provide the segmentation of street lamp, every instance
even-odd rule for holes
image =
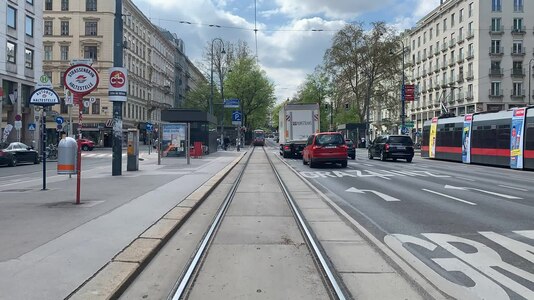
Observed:
[[[530,107],[531,103],[531,90],[532,92],[531,85],[531,80],[532,76],[531,74],[532,68],[531,64],[534,59],[534,58],[531,58],[529,61],[529,94],[528,92],[529,97],[528,102]]]
[[[406,49],[404,43],[401,38],[400,42],[402,46],[402,53],[401,51],[402,59],[402,75],[401,96],[401,133],[404,134],[405,130],[405,119],[406,115],[405,110],[405,80],[405,51]],[[392,50],[390,50],[390,54],[394,54]]]
[[[215,41],[219,41],[221,43],[222,47],[221,54],[225,54],[226,53],[224,49],[224,43],[222,39],[218,38],[214,38],[211,43],[211,57],[210,78],[210,86],[211,90],[210,93],[209,112],[211,114],[213,114],[213,97],[214,93],[213,88],[214,85],[213,80],[213,67],[214,47],[214,43]]]

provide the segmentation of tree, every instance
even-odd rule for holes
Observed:
[[[208,111],[209,107],[210,87],[209,83],[205,81],[201,81],[196,88],[187,92],[184,100],[183,107],[186,108],[191,108],[198,109],[204,111]]]
[[[319,67],[317,67],[313,73],[306,76],[306,80],[299,88],[293,103],[307,104],[308,103],[316,103],[320,105],[320,123],[321,131],[326,131],[329,129],[330,107],[331,103],[329,103],[327,99],[331,92],[330,80],[324,70]]]

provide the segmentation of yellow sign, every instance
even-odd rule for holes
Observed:
[[[436,143],[437,127],[438,118],[433,118],[432,121],[431,127],[430,127],[429,146],[429,158],[435,158],[436,147]]]

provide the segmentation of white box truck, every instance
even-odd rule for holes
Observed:
[[[304,148],[307,142],[308,137],[313,134],[320,131],[320,109],[319,104],[287,104],[279,111],[279,135],[280,153],[284,158],[301,156]]]

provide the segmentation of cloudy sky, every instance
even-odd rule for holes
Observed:
[[[274,84],[277,101],[281,101],[294,95],[307,74],[312,73],[315,67],[321,64],[325,51],[331,44],[332,36],[347,23],[356,21],[368,24],[375,21],[384,21],[395,26],[400,30],[412,27],[420,18],[439,5],[440,0],[255,0],[201,0],[133,0],[136,5],[157,25],[176,33],[185,42],[186,54],[194,63],[202,59],[202,52],[207,43],[217,37],[234,42],[241,40],[246,41],[254,52],[256,47],[254,32],[255,16],[256,11],[257,45],[257,53],[260,64]]]

